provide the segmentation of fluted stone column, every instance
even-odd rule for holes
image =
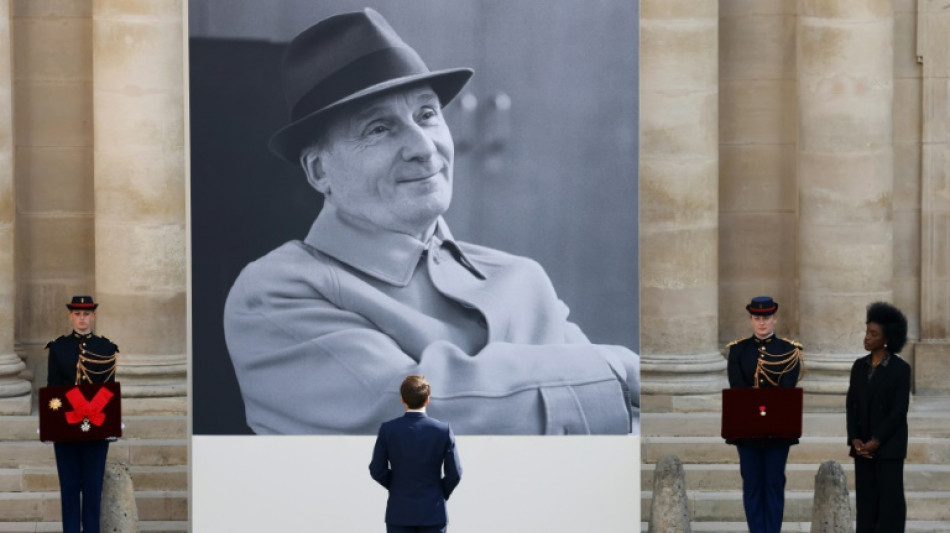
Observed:
[[[718,1],[644,0],[641,4],[641,132],[640,203],[642,400],[647,411],[713,408],[725,383],[725,363],[718,346]]]
[[[798,177],[800,204],[799,231],[799,279],[800,339],[805,345],[809,376],[801,383],[810,392],[835,394],[847,391],[847,375],[855,358],[862,352],[866,305],[874,300],[892,300],[893,258],[892,198],[893,192],[893,157],[892,134],[894,19],[892,3],[887,0],[867,2],[841,2],[837,0],[800,0],[797,43],[799,111]]]
[[[31,389],[30,383],[16,376],[25,368],[25,364],[14,350],[14,319],[16,315],[14,303],[14,220],[15,216],[14,201],[13,149],[14,141],[12,116],[13,102],[13,83],[11,53],[12,47],[10,1],[0,0],[0,313],[3,317],[0,321],[0,414],[26,414],[30,413]]]
[[[950,0],[924,0],[919,3],[920,15],[918,27],[923,65],[923,113],[921,245],[921,343],[916,347],[915,362],[915,381],[917,394],[950,394],[950,381],[946,377],[950,369]]]
[[[185,412],[187,323],[186,291],[185,174],[184,161],[183,8],[181,0],[151,0],[145,3],[122,0],[94,0],[93,49],[94,67],[96,292],[101,304],[98,328],[121,346],[118,377],[122,384],[125,412]]]

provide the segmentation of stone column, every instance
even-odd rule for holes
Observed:
[[[16,376],[27,366],[14,351],[14,319],[16,315],[14,301],[14,221],[15,215],[13,157],[14,138],[12,116],[13,105],[12,42],[10,1],[0,0],[0,312],[4,317],[0,322],[0,414],[30,414],[31,388],[30,383]]]
[[[920,15],[918,27],[921,58],[923,62],[923,104],[922,108],[923,134],[922,159],[921,261],[921,341],[916,348],[915,360],[916,392],[920,394],[950,394],[950,382],[945,378],[950,365],[950,51],[950,0],[922,0],[919,4]]]
[[[718,348],[718,1],[644,0],[641,4],[641,114],[640,214],[642,398],[645,411],[715,408],[721,388],[725,387],[725,362]]]
[[[186,348],[187,344],[185,171],[184,164],[183,4],[181,0],[158,0],[131,3],[125,0],[95,0],[93,6],[93,59],[95,154],[95,221],[97,298],[101,301],[98,329],[120,345],[118,379],[122,382],[125,412],[186,412]]]
[[[801,382],[808,392],[835,394],[846,392],[848,372],[855,358],[862,353],[866,305],[874,300],[892,300],[893,260],[893,156],[892,133],[894,22],[892,1],[883,0],[872,2],[841,2],[837,0],[800,0],[797,43],[799,114],[798,178],[800,203],[799,232],[799,283],[800,339],[805,345],[809,376]],[[831,404],[840,405],[840,398],[824,397]]]

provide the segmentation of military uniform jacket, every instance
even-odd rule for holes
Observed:
[[[788,359],[795,350],[801,350],[802,346],[796,342],[773,335],[765,339],[759,339],[755,335],[728,344],[729,351],[727,369],[730,388],[749,388],[755,386],[755,375],[759,359],[763,359],[765,363],[773,363]],[[775,384],[764,377],[760,377],[758,387],[778,386],[795,387],[801,375],[802,368],[798,360],[795,359],[784,365],[768,366],[772,371],[767,375]],[[797,444],[799,439],[729,439],[726,443],[758,446],[787,445]]]
[[[48,367],[47,386],[68,386],[77,384],[96,383],[101,383],[107,381],[115,381],[114,373],[110,372],[114,363],[111,358],[120,351],[118,347],[107,338],[98,336],[92,333],[84,335],[74,332],[64,335],[47,344],[48,354]],[[82,351],[86,358],[94,360],[83,363],[87,370],[88,382],[84,377],[81,382],[77,383],[77,376],[79,356]],[[103,362],[96,362],[96,360],[106,360]]]

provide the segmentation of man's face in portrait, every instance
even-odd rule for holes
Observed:
[[[342,212],[385,229],[418,236],[425,232],[437,218],[447,210],[451,201],[454,146],[451,134],[445,122],[437,94],[427,86],[419,86],[380,96],[355,107],[331,122],[320,145],[314,150],[304,153],[303,160],[311,184]]]

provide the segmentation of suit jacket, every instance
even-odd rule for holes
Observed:
[[[625,347],[592,344],[568,317],[568,307],[559,300],[545,271],[534,261],[487,248],[454,241],[443,220],[438,220],[436,234],[427,242],[353,221],[326,203],[305,240],[287,243],[244,268],[228,295],[224,317],[225,336],[245,404],[248,424],[258,434],[374,434],[381,423],[399,414],[399,386],[406,375],[420,374],[439,386],[430,414],[451,420],[458,434],[625,434],[631,432],[631,417],[639,414],[639,357]]]
[[[449,425],[419,412],[407,412],[404,416],[384,423],[380,427],[369,469],[372,477],[389,491],[385,520],[387,524],[407,526],[427,526],[447,523],[446,501],[460,481],[462,471],[455,443],[455,437]]]
[[[729,350],[727,368],[729,383],[731,388],[750,388],[755,386],[755,373],[758,360],[764,356],[765,361],[779,361],[788,358],[788,354],[797,349],[802,349],[801,345],[787,339],[781,338],[773,335],[765,339],[759,339],[753,336],[733,342],[728,345]],[[762,438],[764,439],[727,439],[728,444],[740,444],[748,446],[786,446],[798,444],[799,439]],[[778,378],[776,386],[789,387],[795,387],[801,375],[801,365],[796,362],[784,366],[789,370]],[[774,386],[767,380],[761,379],[759,384],[761,388]]]
[[[848,444],[851,448],[850,454],[853,458],[856,454],[851,442],[855,438],[867,441],[877,437],[881,444],[873,457],[880,459],[902,459],[906,457],[908,440],[907,412],[909,405],[911,374],[910,365],[896,354],[891,354],[887,364],[882,364],[877,367],[870,381],[867,378],[871,358],[870,354],[856,360],[852,367],[846,401]]]

